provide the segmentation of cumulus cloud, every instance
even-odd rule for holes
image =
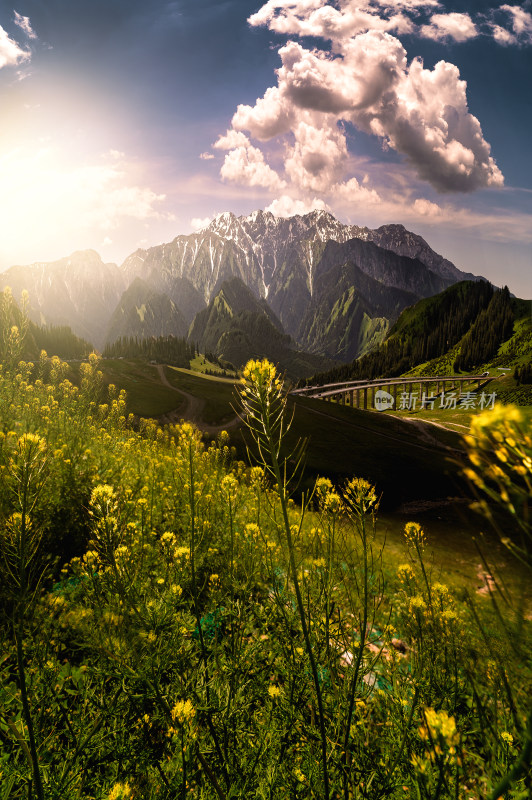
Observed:
[[[361,185],[355,177],[351,178],[345,182],[339,183],[332,187],[331,193],[334,197],[352,204],[357,204],[372,205],[381,203],[381,198],[379,194],[375,189],[368,188],[363,184],[368,183],[368,176],[366,175]]]
[[[1,25],[0,28],[0,68],[8,66],[15,66],[25,61],[29,60],[30,56],[29,52],[22,49],[17,42],[10,38],[8,34]]]
[[[229,181],[251,186],[260,186],[275,191],[283,188],[287,185],[279,176],[265,161],[262,151],[252,145],[247,137],[239,132],[229,132],[235,134],[235,136],[228,135],[215,143],[215,147],[226,149],[232,146],[232,141],[238,144],[226,154],[220,173],[223,179]]]
[[[270,86],[254,105],[238,104],[230,129],[215,142],[215,148],[229,151],[220,172],[224,179],[275,191],[285,185],[309,199],[315,195],[353,197],[353,201],[376,203],[381,199],[365,178],[362,183],[351,173],[346,131],[358,130],[381,139],[383,148],[401,153],[420,178],[440,192],[468,192],[489,186],[501,187],[504,181],[477,118],[469,112],[465,83],[455,65],[442,60],[429,70],[418,57],[411,60],[396,34],[414,33],[433,40],[463,42],[478,36],[481,31],[468,13],[439,13],[439,0],[355,0],[269,0],[248,19],[251,26],[267,26],[270,30],[293,37],[279,49],[281,64],[276,71],[276,85]],[[264,142],[278,139],[284,172],[276,172],[265,162],[263,152],[251,141]],[[529,15],[517,6],[502,6],[500,12],[511,16],[514,38],[528,36]],[[328,41],[331,45],[323,50],[296,39],[309,36]],[[419,213],[435,215],[436,209],[420,199]],[[502,27],[494,36],[505,37]]]
[[[439,41],[447,39],[452,39],[457,42],[464,42],[479,35],[479,32],[475,24],[467,13],[459,13],[453,12],[446,14],[433,14],[430,21],[430,24],[421,26],[420,33],[423,37]]]
[[[38,37],[33,30],[30,21],[29,17],[21,15],[14,9],[14,22],[26,35],[30,39],[35,39]]]
[[[334,126],[318,128],[305,121],[300,121],[294,129],[295,142],[285,160],[285,169],[293,184],[305,190],[327,192],[340,178],[344,170],[344,165],[347,158],[347,148],[344,134]]]
[[[275,200],[264,210],[270,212],[279,217],[289,217],[297,214],[302,215],[309,213],[316,210],[323,210],[328,211],[330,210],[326,203],[321,199],[315,197],[310,200],[295,199],[287,195],[283,195]]]
[[[193,230],[200,230],[207,227],[211,223],[212,219],[211,217],[206,217],[204,218],[192,218],[190,223]]]
[[[296,116],[295,112],[289,100],[283,96],[277,87],[269,87],[263,97],[258,99],[254,106],[239,104],[232,120],[233,127],[238,130],[247,130],[253,138],[264,141],[288,132],[291,128]]]
[[[532,44],[532,15],[521,7],[505,4],[500,6],[500,10],[507,13],[510,17],[514,36],[514,41],[523,44]]]
[[[348,0],[339,0],[338,7],[328,4],[326,0],[269,0],[262,8],[248,19],[249,24],[254,27],[266,25],[277,33],[291,35],[322,37],[336,43],[370,30],[391,31],[401,34],[414,32],[415,25],[408,13],[417,12],[422,9],[436,8],[441,4],[436,0],[359,0],[355,3]]]
[[[437,204],[424,198],[416,198],[413,204],[414,211],[424,217],[440,217],[443,213],[442,208]]]
[[[517,38],[509,31],[498,24],[492,23],[490,26],[492,31],[493,37],[498,43],[504,45],[508,45],[517,44]]]
[[[347,153],[345,137],[337,123],[343,120],[368,133],[379,136],[385,145],[406,156],[419,175],[440,191],[471,191],[481,187],[502,185],[503,177],[490,154],[490,145],[484,140],[479,120],[468,112],[465,81],[461,80],[458,67],[444,61],[438,62],[433,69],[425,69],[420,58],[408,64],[406,50],[395,36],[378,31],[369,31],[350,40],[343,46],[341,55],[318,50],[310,50],[295,42],[290,42],[280,50],[282,65],[277,72],[278,85],[270,88],[254,107],[239,107],[232,121],[233,129],[246,130],[258,138],[270,138],[290,129],[295,143],[286,147],[285,168],[292,181],[305,189],[323,191],[337,180]]]
[[[209,152],[202,152],[199,156],[200,159],[203,160],[210,160],[214,159],[215,155]]]
[[[214,144],[214,147],[225,150],[230,150],[241,146],[245,147],[250,144],[248,137],[244,134],[238,131],[229,129],[225,135],[220,136]]]

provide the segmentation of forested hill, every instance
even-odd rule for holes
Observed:
[[[164,336],[143,338],[135,337],[121,337],[112,343],[107,345],[103,353],[103,358],[122,358],[150,360],[175,366],[188,368],[196,352],[195,346],[187,341],[184,337],[169,336]]]
[[[496,289],[488,282],[464,281],[453,285],[437,295],[420,301],[403,312],[391,330],[385,342],[372,352],[348,364],[314,376],[310,381],[320,384],[345,380],[370,379],[382,376],[392,377],[408,371],[417,365],[446,354],[460,343],[460,351],[454,365],[455,370],[469,370],[484,363],[494,355],[501,343],[511,336],[514,322],[514,304],[507,287]]]

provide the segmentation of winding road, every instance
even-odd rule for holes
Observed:
[[[163,365],[157,365],[156,369],[159,375],[162,384],[178,394],[185,399],[186,405],[184,409],[180,407],[170,411],[160,416],[159,420],[163,423],[178,423],[184,419],[193,422],[197,428],[206,433],[214,435],[220,433],[221,431],[236,427],[241,423],[240,419],[237,415],[226,423],[218,425],[207,424],[202,417],[202,413],[205,406],[205,400],[175,387],[168,380],[165,373],[165,369]]]

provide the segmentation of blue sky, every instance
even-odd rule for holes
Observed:
[[[192,230],[226,209],[242,215],[263,207],[283,216],[323,207],[345,222],[371,226],[400,221],[463,269],[481,274],[523,296],[532,297],[532,161],[530,154],[532,122],[532,4],[421,0],[232,0],[17,0],[14,7],[0,0],[0,270],[16,263],[51,260],[91,246],[106,260],[121,261],[137,247],[157,244]]]

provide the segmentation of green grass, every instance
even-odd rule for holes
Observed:
[[[236,417],[232,407],[235,403],[234,387],[238,384],[235,379],[219,378],[205,375],[200,376],[194,371],[166,366],[164,371],[168,381],[175,387],[204,401],[201,411],[202,420],[210,425],[221,425]]]
[[[489,605],[489,595],[479,591],[485,584],[481,575],[485,570],[478,547],[490,566],[491,573],[505,588],[516,602],[523,596],[528,615],[532,614],[532,586],[529,580],[529,573],[517,559],[505,548],[484,518],[470,511],[468,501],[454,501],[440,505],[414,504],[392,514],[384,512],[379,514],[377,526],[377,542],[384,546],[386,566],[393,568],[409,560],[404,535],[404,524],[413,519],[421,524],[427,537],[425,550],[426,560],[434,580],[446,583],[456,592],[462,593],[465,589],[479,597],[484,596]]]
[[[237,377],[233,370],[228,369],[224,369],[218,364],[209,360],[201,354],[194,357],[190,362],[190,366],[191,370],[197,373],[205,373],[206,370],[213,371],[220,374],[220,378],[223,371]]]
[[[460,437],[455,433],[428,425],[424,431],[390,414],[359,410],[307,398],[298,398],[295,402],[290,398],[289,407],[295,412],[292,427],[287,440],[287,447],[295,448],[300,440],[308,439],[306,450],[303,486],[309,487],[317,475],[325,475],[340,483],[354,474],[374,482],[382,493],[384,506],[388,508],[395,507],[403,501],[454,496],[464,489],[457,475],[457,465],[452,461],[460,447]],[[187,410],[187,399],[160,383],[159,374],[154,366],[141,363],[110,359],[102,364],[107,382],[112,382],[128,391],[128,410],[142,417],[156,417],[176,409],[181,413]],[[194,418],[209,425],[220,426],[233,420],[238,402],[234,391],[238,381],[201,375],[192,370],[165,367],[166,378],[173,387],[196,398]],[[247,445],[242,429],[231,430],[231,439],[241,459],[247,459]],[[436,412],[426,412],[423,417],[428,420],[435,419]],[[459,425],[467,425],[467,419],[462,411]],[[455,425],[457,433],[464,433],[466,428]],[[422,416],[401,411],[402,416]],[[445,427],[454,427],[447,422]]]
[[[463,483],[459,478],[456,460],[461,454],[461,439],[455,432],[427,426],[426,431],[405,421],[371,412],[353,409],[313,399],[301,398],[289,401],[289,412],[294,411],[292,426],[287,438],[287,449],[294,451],[298,442],[307,439],[303,486],[309,486],[317,475],[328,476],[338,484],[355,475],[374,483],[382,494],[384,507],[392,508],[407,500],[433,499],[456,495],[464,491]],[[231,435],[240,454],[246,454],[241,440],[243,435],[240,430]]]
[[[319,481],[309,514],[288,499],[271,437],[266,447],[278,487],[267,485],[261,468],[252,470],[232,458],[223,437],[208,447],[191,425],[160,430],[153,421],[137,427],[124,424],[120,400],[97,407],[98,363],[86,364],[81,392],[62,380],[31,382],[31,366],[0,374],[0,401],[5,429],[0,438],[0,630],[3,648],[0,663],[0,800],[67,798],[77,800],[268,798],[274,800],[363,796],[368,800],[504,797],[515,800],[527,797],[526,775],[512,769],[529,747],[523,728],[532,724],[529,605],[515,615],[502,603],[492,612],[490,597],[478,595],[480,562],[470,538],[487,528],[462,501],[420,502],[422,483],[440,472],[447,446],[459,443],[456,433],[437,429],[433,433],[396,418],[302,398],[288,402],[295,419],[287,446],[292,453],[299,433],[313,431],[307,461],[350,476],[379,469],[404,505],[392,515],[381,508],[373,542],[373,487],[355,480],[339,496],[329,481]],[[198,377],[189,371],[167,370],[180,391],[207,391],[211,402],[232,390],[231,383]],[[517,598],[523,573],[492,536],[484,547]],[[157,385],[151,366],[110,363],[107,375],[146,387]],[[271,375],[274,396],[247,410],[264,431],[284,401]],[[522,508],[525,536],[530,533],[522,482],[509,480],[506,509]],[[518,461],[530,477],[530,445],[520,456],[510,443],[504,473],[511,477]],[[480,462],[485,472],[503,427],[500,419]],[[499,783],[509,774],[512,786],[502,791]],[[408,545],[402,531],[410,520]]]
[[[111,383],[127,392],[127,407],[129,412],[142,417],[158,417],[167,413],[185,407],[184,399],[176,393],[161,383],[156,367],[140,361],[128,361],[116,359],[110,359],[101,361],[101,368],[104,375],[104,380],[107,384]]]

